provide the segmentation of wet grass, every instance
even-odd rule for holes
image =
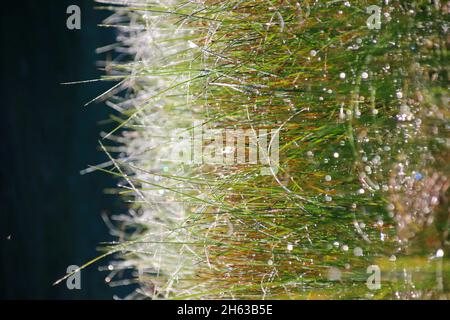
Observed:
[[[117,123],[116,129],[103,135],[102,149],[108,154],[111,165],[93,168],[121,178],[119,192],[130,205],[130,214],[114,217],[118,222],[117,233],[124,243],[110,250],[121,252],[120,261],[112,263],[113,275],[120,278],[121,268],[134,268],[142,288],[129,297],[172,298],[325,299],[448,298],[450,275],[448,181],[449,172],[448,45],[448,7],[421,1],[395,1],[382,7],[382,26],[380,30],[368,29],[366,8],[375,1],[319,1],[258,1],[161,2],[160,6],[137,1],[133,5],[108,7],[115,12],[103,25],[116,25],[120,32],[117,59],[107,64],[105,80],[121,81],[98,99],[107,99],[116,110],[109,121]],[[201,120],[208,128],[280,129],[280,161],[275,175],[260,175],[261,165],[182,165],[165,160],[174,148],[171,133],[180,128],[190,129],[194,120]],[[366,284],[370,264],[381,268],[381,290],[370,290]]]

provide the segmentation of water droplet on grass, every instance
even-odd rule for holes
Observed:
[[[363,252],[362,248],[359,247],[355,247],[353,251],[354,256],[358,257],[363,256]]]
[[[330,267],[328,271],[328,272],[327,276],[328,280],[333,281],[340,281],[341,279],[341,272],[338,268],[334,267]]]

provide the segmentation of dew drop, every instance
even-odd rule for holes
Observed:
[[[337,281],[341,280],[341,272],[338,268],[334,267],[330,267],[328,271],[328,275],[327,276],[328,280],[333,281]]]
[[[358,247],[357,247],[355,248],[354,248],[353,252],[354,256],[358,257],[363,256],[363,252],[362,248]]]

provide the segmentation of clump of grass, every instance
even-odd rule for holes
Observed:
[[[129,214],[115,217],[121,227],[114,230],[123,242],[120,246],[121,259],[112,265],[114,275],[124,268],[134,268],[140,288],[130,297],[175,298],[301,299],[306,298],[422,298],[449,297],[449,160],[448,57],[448,5],[427,1],[392,1],[382,7],[382,25],[380,30],[368,28],[366,8],[376,1],[239,1],[235,0],[191,2],[167,1],[123,3],[108,0],[114,13],[105,23],[118,28],[117,58],[107,65],[105,80],[119,81],[105,96],[116,112],[110,117],[117,127],[104,136],[103,148],[111,162],[99,169],[121,178],[119,193],[130,203]],[[278,128],[280,139],[280,161],[276,174],[260,175],[261,165],[187,165],[169,161],[177,142],[170,138],[179,129],[189,130],[196,119],[209,128]],[[381,290],[369,290],[366,285],[369,265],[379,265],[383,274]],[[400,279],[397,271],[400,267],[408,277]]]

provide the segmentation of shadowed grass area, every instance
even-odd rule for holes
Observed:
[[[116,26],[120,32],[115,50],[120,56],[106,66],[105,80],[121,80],[102,97],[117,111],[109,120],[117,123],[117,128],[103,136],[116,144],[103,147],[111,161],[98,169],[122,178],[119,191],[130,204],[130,214],[116,217],[120,227],[112,232],[130,243],[120,244],[121,260],[112,264],[113,276],[122,268],[135,268],[141,289],[129,297],[270,299],[448,298],[449,284],[449,157],[448,60],[448,5],[427,1],[393,1],[381,7],[381,29],[368,28],[366,8],[379,1],[254,1],[177,1],[137,2],[107,8],[116,12],[103,24]],[[269,175],[261,175],[262,164],[181,164],[168,160],[178,146],[172,135],[181,128],[188,133],[196,119],[209,129],[276,129],[279,134],[279,162]],[[367,287],[367,267],[377,265],[381,271],[381,288],[373,291]],[[223,153],[236,153],[234,145]]]

